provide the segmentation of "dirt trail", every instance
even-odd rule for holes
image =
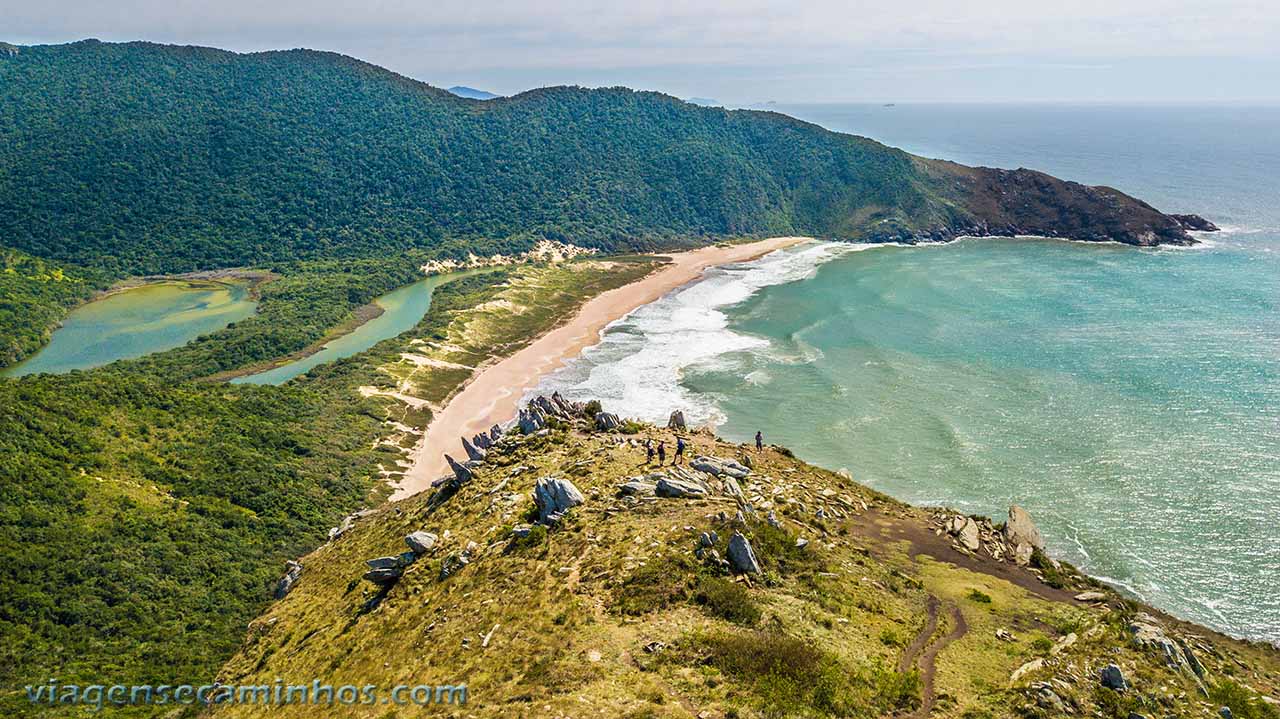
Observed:
[[[898,664],[898,672],[907,672],[915,662],[916,657],[929,641],[937,627],[939,601],[934,595],[929,595],[926,608],[927,616],[926,623],[910,644],[904,650]]]
[[[929,595],[927,605],[927,619],[925,625],[917,636],[905,650],[899,664],[899,671],[907,671],[916,661],[917,654],[921,674],[922,696],[921,706],[914,712],[907,716],[912,719],[922,719],[931,715],[935,702],[935,694],[936,656],[948,645],[964,636],[968,630],[967,623],[959,607],[953,604],[948,604],[952,627],[948,633],[929,644],[921,652],[921,647],[925,645],[936,631],[940,602],[934,595]]]

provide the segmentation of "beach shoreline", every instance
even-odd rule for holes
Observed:
[[[431,487],[431,482],[449,471],[443,454],[466,458],[459,440],[515,417],[518,404],[527,390],[537,385],[542,378],[599,341],[600,334],[607,325],[685,285],[698,280],[706,270],[718,266],[753,260],[775,251],[813,239],[806,237],[776,237],[749,243],[707,247],[679,253],[662,253],[671,260],[654,272],[633,283],[601,293],[584,304],[572,318],[536,339],[533,343],[511,355],[478,370],[432,419],[411,455],[412,465],[392,493],[390,501],[399,501]]]

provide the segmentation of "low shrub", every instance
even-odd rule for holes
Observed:
[[[739,583],[719,577],[703,579],[699,584],[695,599],[706,611],[712,615],[743,626],[754,626],[759,622],[762,613],[749,591]]]

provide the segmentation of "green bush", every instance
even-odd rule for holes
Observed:
[[[975,602],[980,603],[989,604],[993,602],[991,596],[977,589],[972,589],[968,595],[969,599]]]
[[[719,577],[714,577],[701,580],[695,599],[712,615],[743,626],[755,626],[761,618],[761,611],[749,591],[739,583]]]

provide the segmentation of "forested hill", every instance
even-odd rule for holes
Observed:
[[[204,48],[85,41],[66,45],[23,47],[0,56],[0,242],[42,257],[132,273],[167,272],[315,257],[361,256],[413,247],[451,253],[515,249],[543,236],[607,249],[669,246],[710,237],[797,233],[849,239],[946,238],[959,233],[1034,233],[1145,244],[1191,241],[1178,221],[1112,189],[1088,188],[1026,171],[1003,173],[920,159],[867,139],[830,132],[779,114],[698,107],[665,95],[621,89],[546,88],[484,102],[463,98],[345,56],[304,50],[240,54]]]

